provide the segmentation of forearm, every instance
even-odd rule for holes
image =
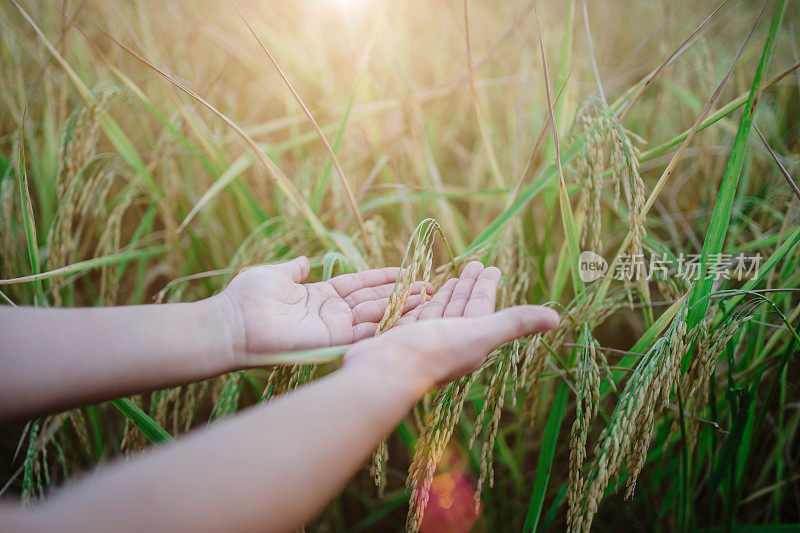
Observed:
[[[77,486],[67,489],[44,507],[36,518],[59,527],[63,531],[91,531],[113,522],[117,530],[234,531],[291,531],[310,521],[339,490],[366,459],[382,437],[393,429],[418,399],[427,384],[415,382],[398,372],[374,371],[358,367],[344,369],[265,405],[255,407],[208,430],[196,433],[179,442],[151,452],[137,460],[112,467]]]
[[[224,302],[209,298],[197,303],[78,309],[5,308],[0,311],[0,355],[2,370],[0,374],[0,422],[23,418],[132,394],[200,380],[232,370],[235,358],[232,352],[231,329],[227,323]]]

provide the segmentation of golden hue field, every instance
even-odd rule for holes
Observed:
[[[440,532],[438,520],[473,520],[473,498],[481,498],[475,531],[549,529],[666,531],[800,523],[798,346],[800,263],[797,174],[800,164],[800,3],[781,0],[759,3],[579,1],[450,2],[343,0],[269,2],[189,2],[55,1],[0,5],[0,287],[5,305],[89,306],[196,300],[215,293],[243,267],[309,255],[314,279],[370,267],[400,264],[418,223],[435,218],[454,256],[433,229],[433,284],[472,258],[503,269],[500,305],[547,302],[563,313],[560,328],[495,351],[481,370],[432,394],[413,411],[368,466],[308,529],[315,531],[417,529]],[[150,423],[174,436],[290,389],[336,366],[299,364],[238,373],[133,399],[145,418],[125,417],[110,402],[0,430],[3,496],[31,501],[80,471],[159,441]],[[642,256],[651,275],[654,257],[669,259],[665,279],[614,279],[631,255]],[[596,251],[610,264],[605,277],[591,282],[581,279],[580,251]],[[735,273],[736,257],[758,258],[758,270]],[[674,266],[694,254],[700,281]],[[418,505],[432,486],[427,521]],[[716,275],[720,264],[730,264],[729,276]]]

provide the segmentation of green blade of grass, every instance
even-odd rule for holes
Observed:
[[[707,312],[708,300],[700,300],[711,291],[713,279],[706,275],[710,256],[721,252],[723,247],[728,228],[739,179],[742,169],[756,105],[760,94],[761,82],[768,66],[778,31],[786,6],[785,0],[779,0],[762,53],[742,115],[729,159],[722,180],[708,230],[703,245],[699,270],[700,279],[692,292],[690,302],[691,307],[687,320],[687,326],[692,329]]]
[[[136,250],[132,250],[104,256],[74,263],[60,268],[33,275],[0,280],[0,285],[8,285],[20,283],[37,282],[41,280],[55,277],[75,274],[96,268],[113,264],[124,263],[133,260],[146,258],[164,254],[167,249],[163,246],[155,246]]]
[[[475,116],[481,141],[489,161],[489,168],[497,186],[500,187],[505,187],[505,180],[499,167],[496,154],[490,140],[488,130],[481,109],[481,104],[478,91],[476,87],[470,40],[470,28],[468,10],[468,0],[463,0],[464,12],[465,36],[467,61],[467,69],[469,76],[469,84]]]
[[[227,417],[236,411],[239,404],[241,393],[243,372],[235,372],[225,377],[226,381],[222,389],[216,399],[209,417],[209,424],[216,420]]]
[[[174,438],[161,426],[132,401],[128,398],[121,398],[111,402],[123,415],[143,433],[147,439],[156,444],[170,442]]]
[[[273,354],[254,355],[251,359],[251,366],[256,367],[282,365],[307,364],[321,364],[335,362],[339,360],[351,345],[341,345],[335,346]]]
[[[533,490],[524,525],[522,530],[527,532],[536,530],[543,505],[547,487],[550,477],[557,441],[566,411],[569,389],[565,382],[561,381],[557,388],[546,426],[539,456]]]
[[[564,88],[569,75],[574,35],[574,20],[575,0],[570,0],[567,9],[567,13],[564,22],[564,29],[561,42],[558,67],[556,79],[556,87]],[[565,99],[557,98],[553,103],[553,111],[552,115],[556,122],[554,127],[561,133],[564,125],[564,117]],[[553,206],[555,197],[558,193],[556,183],[546,189],[544,196],[545,205],[549,208]],[[552,159],[555,154],[555,145],[547,141],[545,148],[545,153],[548,160]]]
[[[548,112],[550,119],[550,126],[553,136],[553,143],[555,155],[555,162],[558,178],[558,187],[559,205],[563,227],[566,239],[565,246],[567,251],[566,258],[567,267],[571,276],[575,293],[580,293],[584,287],[583,283],[578,274],[578,263],[579,251],[578,230],[571,207],[569,197],[562,166],[557,123],[554,113],[553,104],[550,91],[548,70],[541,30],[538,26],[538,15],[537,18],[537,27],[539,31],[539,45],[542,63]],[[553,286],[559,286],[559,281],[557,277]]]
[[[750,279],[742,286],[741,291],[748,291],[753,290],[780,261],[800,242],[800,228],[797,228],[770,256],[758,270],[758,275]],[[723,316],[722,321],[726,318],[730,311],[734,309],[744,298],[746,294],[742,294],[733,297],[729,301],[729,311]]]
[[[734,416],[734,424],[730,434],[726,440],[722,450],[719,455],[709,481],[710,492],[713,494],[724,478],[726,471],[730,469],[731,463],[733,456],[739,448],[743,434],[749,419],[750,405],[754,400],[761,378],[762,373],[760,371],[750,388],[740,400],[741,404]]]
[[[33,277],[41,275],[41,269],[38,246],[38,241],[34,216],[30,195],[26,168],[25,147],[25,117],[28,109],[27,101],[22,117],[22,124],[20,129],[19,152],[19,169],[17,175],[20,203],[31,271]],[[36,305],[44,305],[45,299],[41,278],[36,278],[34,286]]]
[[[334,153],[338,154],[341,143],[348,125],[352,110],[356,100],[358,79],[356,80],[347,103],[345,111],[333,142],[332,149]],[[327,162],[322,174],[319,179],[313,193],[311,203],[311,207],[315,212],[319,211],[320,202],[329,181],[330,174],[333,168],[333,160],[329,159]]]

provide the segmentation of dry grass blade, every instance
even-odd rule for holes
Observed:
[[[588,13],[586,2],[586,0],[582,0],[582,6],[583,16],[586,33],[589,54],[600,98],[603,102],[607,102],[604,90],[602,84],[595,56],[593,41],[591,35]]]
[[[574,266],[569,269],[572,276],[573,284],[577,293],[584,285],[578,276],[576,268],[579,254],[577,231],[564,176],[561,160],[561,155],[558,134],[550,88],[548,69],[541,30],[537,13],[537,26],[539,41],[539,45],[543,69],[547,107],[553,139],[555,154],[555,161],[559,183],[559,198],[561,215],[567,242],[569,264]]]
[[[715,10],[697,27],[695,31],[682,42],[647,79],[647,80],[639,89],[629,102],[620,116],[620,120],[624,120],[627,115],[631,110],[642,95],[662,71],[666,68],[679,52],[685,48],[691,41],[701,33],[707,24],[725,4],[728,0],[723,0]]]
[[[794,181],[766,140],[757,125],[754,123],[753,125],[761,140],[764,145],[778,167],[780,171],[797,197],[800,198],[800,189]]]
[[[517,198],[524,182],[532,165],[533,160],[547,132],[550,122],[550,115],[548,114],[541,128],[522,172],[514,187],[508,197],[506,204],[507,209]],[[564,85],[560,88],[553,105],[558,103],[561,97],[572,72],[565,77]]]
[[[33,277],[41,274],[41,266],[39,254],[39,248],[33,204],[31,198],[27,169],[25,146],[25,121],[28,109],[30,92],[22,116],[19,135],[18,183],[20,203],[23,219],[29,262]],[[40,280],[38,278],[35,285],[36,297],[36,305],[45,305],[43,288]]]
[[[250,32],[256,40],[291,92],[316,132],[324,146],[336,169],[358,225],[365,247],[367,246],[366,237],[367,233],[364,226],[364,222],[359,210],[354,194],[339,160],[326,137],[308,108],[304,103],[279,65],[261,39],[244,16],[239,8],[237,3],[233,2],[238,13]]]

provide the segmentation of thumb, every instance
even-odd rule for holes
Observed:
[[[505,309],[480,319],[484,333],[483,338],[495,347],[520,337],[553,329],[559,324],[559,315],[553,310],[546,307],[534,305],[522,305]]]
[[[300,256],[290,261],[276,265],[276,267],[280,269],[290,277],[295,283],[299,283],[306,279],[310,271],[310,264],[308,258],[304,256]]]

